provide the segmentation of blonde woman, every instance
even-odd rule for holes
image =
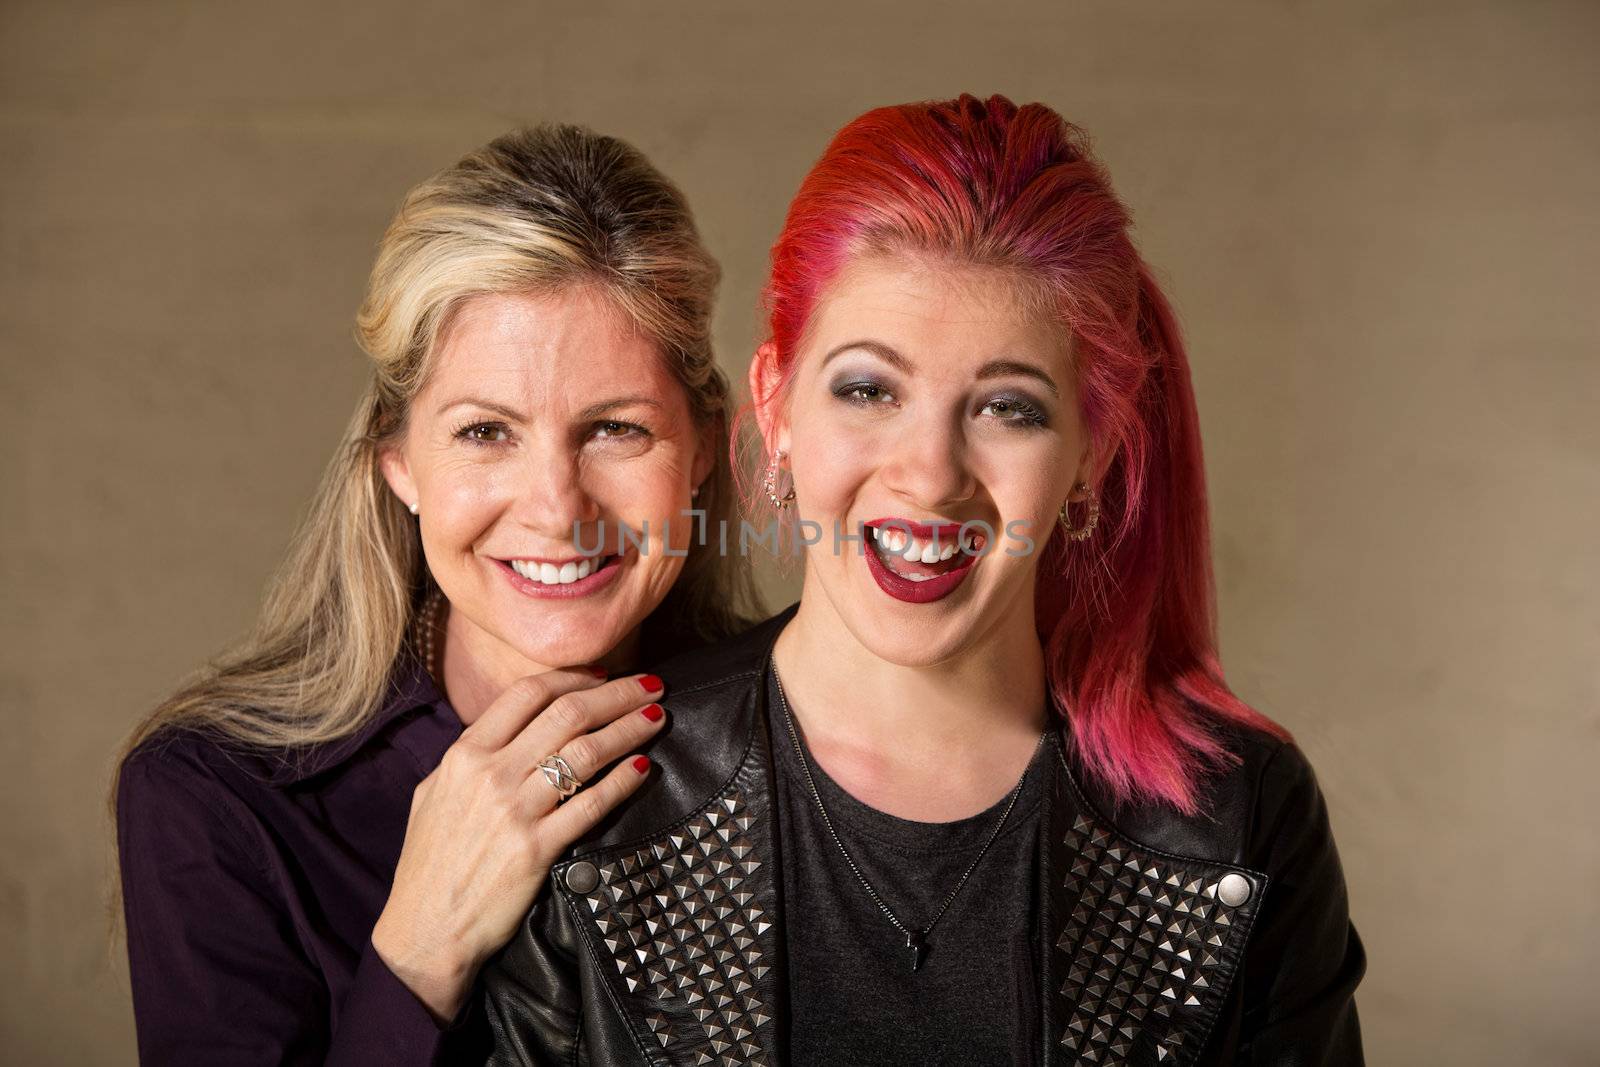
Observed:
[[[728,636],[755,605],[742,559],[691,543],[691,508],[716,521],[731,514],[725,381],[712,360],[708,323],[718,272],[678,191],[630,146],[577,127],[520,130],[495,141],[411,191],[383,239],[358,325],[373,377],[251,638],[166,701],[134,734],[118,777],[115,800],[133,996],[142,1059],[156,1063],[420,1063],[467,1053],[475,1035],[468,995],[479,966],[510,937],[558,856],[648,778],[651,761],[633,753],[665,726],[660,679],[630,672],[675,647]]]

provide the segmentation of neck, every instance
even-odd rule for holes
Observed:
[[[791,713],[813,757],[838,784],[867,804],[891,814],[920,821],[950,821],[980,812],[1007,794],[1024,771],[1048,722],[1042,650],[1029,612],[1013,611],[955,656],[934,665],[905,666],[881,658],[857,640],[820,591],[812,591],[778,639],[773,654]]]
[[[555,669],[581,665],[577,663],[541,663],[519,653],[497,637],[474,624],[462,614],[445,606],[443,610],[443,633],[439,652],[438,681],[457,716],[464,725],[470,725],[519,678]],[[594,664],[605,667],[613,677],[629,671],[637,653],[639,632],[637,627]]]

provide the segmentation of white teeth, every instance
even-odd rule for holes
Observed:
[[[913,538],[902,555],[908,562],[920,562],[926,564],[931,564],[937,562],[942,558],[947,558],[942,555],[946,548],[953,547],[947,543],[937,543],[931,539],[927,540]]]
[[[874,541],[888,553],[902,556],[909,561],[930,563],[949,559],[954,552],[960,550],[961,544],[969,544],[975,536],[969,533],[964,535],[959,544],[953,539],[941,536],[937,540],[916,538],[901,529],[890,527],[867,527]]]
[[[559,565],[534,561],[514,560],[510,562],[512,569],[519,575],[531,581],[546,585],[565,585],[582,579],[599,569],[604,561],[604,556],[565,562]]]
[[[867,527],[885,559],[902,559],[907,562],[928,565],[950,561],[957,553],[975,556],[987,541],[981,533],[963,529],[958,536],[953,538],[920,539],[909,535],[903,530],[893,527]],[[915,581],[925,581],[936,576],[926,575],[900,575]]]

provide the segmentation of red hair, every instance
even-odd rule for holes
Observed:
[[[958,100],[875,108],[838,132],[797,192],[775,245],[764,301],[779,377],[786,389],[805,327],[823,290],[852,256],[900,252],[930,254],[1010,271],[1042,289],[1072,337],[1081,415],[1101,464],[1099,525],[1088,541],[1072,542],[1057,527],[1040,554],[1035,623],[1045,652],[1048,688],[1066,716],[1087,770],[1103,782],[1114,801],[1165,801],[1188,815],[1198,813],[1204,774],[1237,760],[1217,728],[1230,722],[1288,739],[1289,733],[1230,692],[1216,654],[1214,593],[1201,447],[1188,363],[1173,313],[1129,237],[1129,217],[1082,132],[1045,106],[963,95]]]

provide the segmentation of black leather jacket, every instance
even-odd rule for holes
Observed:
[[[1228,735],[1243,762],[1211,783],[1209,816],[1189,819],[1164,808],[1128,808],[1115,816],[1080,768],[1066,731],[1064,752],[1047,787],[1041,846],[1037,1063],[1098,1065],[1361,1064],[1362,1056],[1353,992],[1365,969],[1365,951],[1349,920],[1344,880],[1316,778],[1299,748],[1253,732]],[[663,770],[559,863],[519,932],[483,975],[484,1003],[496,1043],[492,1062],[511,1064],[777,1064],[784,1061],[785,931],[763,677],[773,642],[794,611],[793,607],[735,639],[682,656],[657,670],[666,681],[670,724],[650,753]]]

